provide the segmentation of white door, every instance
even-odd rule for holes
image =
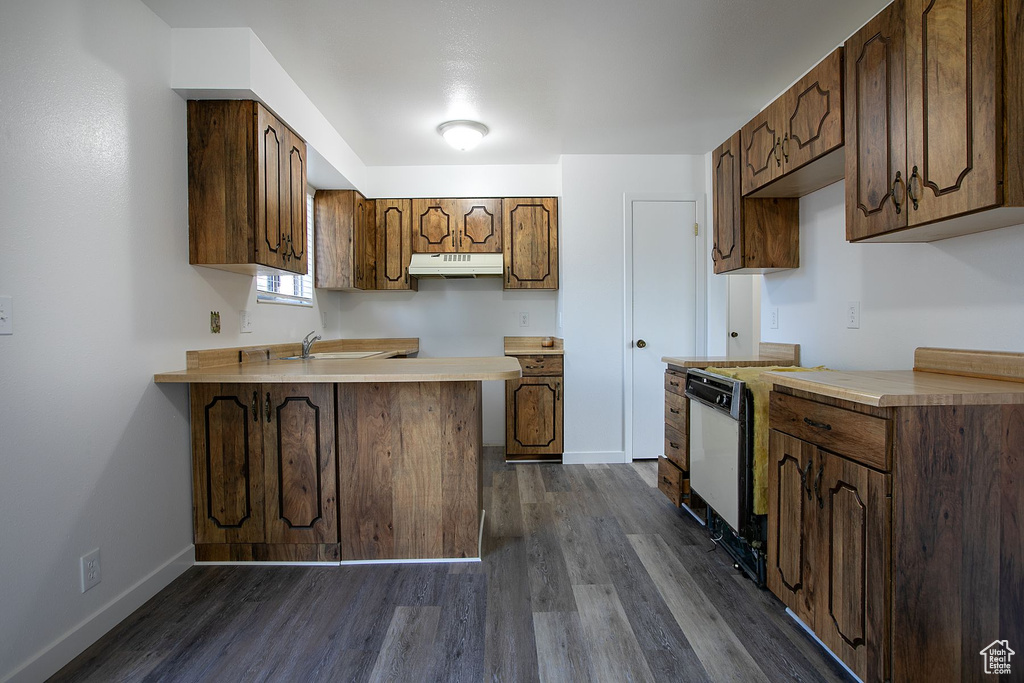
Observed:
[[[759,340],[759,324],[755,329],[755,312],[759,317],[760,306],[759,299],[755,304],[755,286],[759,286],[760,277],[753,275],[728,275],[728,326],[727,355],[737,357],[749,357],[754,355],[756,344]]]
[[[647,201],[633,200],[632,205],[632,416],[632,455],[633,460],[654,458],[664,454],[664,356],[686,356],[696,354],[697,271],[695,230],[697,205],[695,201]]]

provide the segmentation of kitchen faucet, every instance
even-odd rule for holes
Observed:
[[[315,342],[321,339],[321,335],[312,336],[315,334],[315,330],[306,335],[306,336],[302,342],[302,358],[305,359],[309,357],[311,348]]]

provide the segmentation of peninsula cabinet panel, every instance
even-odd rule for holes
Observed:
[[[557,198],[503,199],[503,229],[505,280],[505,289],[558,289],[558,207]]]
[[[193,384],[190,388],[190,405],[192,432],[193,476],[193,508],[195,543],[259,543],[265,541],[263,469],[263,437],[258,386],[241,384]]]
[[[500,199],[412,199],[413,239],[412,248],[414,253],[446,253],[451,252],[502,253],[502,203]]]
[[[265,406],[264,423],[264,443],[267,543],[336,543],[338,538],[337,517],[334,389],[331,384],[263,384]]]
[[[540,456],[561,455],[563,451],[563,428],[562,377],[524,377],[519,380],[506,380],[506,455],[511,456]]]
[[[188,101],[188,166],[190,262],[253,275],[260,266],[304,274],[307,269],[306,248],[306,147],[305,142],[259,103],[252,101]]]
[[[412,199],[377,199],[375,203],[376,223],[376,262],[377,290],[418,290],[418,280],[408,273],[412,252]]]
[[[375,202],[366,200],[359,192],[352,190],[319,190],[314,197],[315,271],[315,288],[354,291],[376,289],[376,245]]]

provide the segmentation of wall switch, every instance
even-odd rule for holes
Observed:
[[[860,329],[860,302],[848,302],[846,310],[846,327],[849,329]]]
[[[519,318],[519,327],[529,327],[530,323],[529,322],[529,312],[521,312],[518,314]]]
[[[771,307],[769,310],[769,329],[779,329],[779,307]]]
[[[101,582],[100,551],[98,547],[80,558],[81,593],[85,592]]]
[[[250,311],[246,310],[242,310],[240,313],[240,333],[253,333],[253,323]]]
[[[0,335],[13,335],[13,301],[11,296],[4,296],[0,298]]]

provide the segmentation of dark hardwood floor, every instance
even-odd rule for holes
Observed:
[[[846,674],[786,616],[781,602],[740,575],[692,517],[674,508],[656,488],[656,464],[576,466],[504,463],[501,450],[486,448],[484,559],[480,563],[319,567],[247,566],[194,566],[53,677],[54,681],[759,681],[846,681]]]

